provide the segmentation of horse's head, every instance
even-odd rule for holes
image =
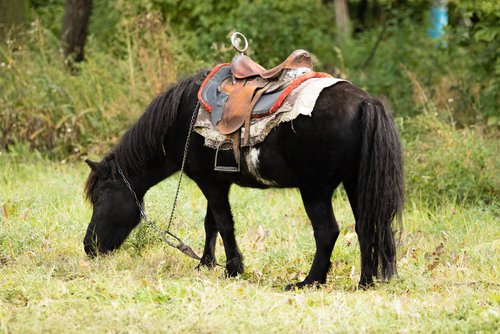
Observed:
[[[133,196],[121,177],[114,175],[112,166],[109,161],[104,160],[98,163],[87,160],[87,163],[91,169],[87,182],[85,191],[87,198],[91,203],[93,207],[93,213],[83,242],[85,251],[88,255],[93,257],[99,253],[107,253],[119,247],[123,242],[135,226],[139,223],[140,217],[140,212]]]

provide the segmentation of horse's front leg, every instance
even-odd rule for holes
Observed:
[[[225,250],[227,275],[231,277],[236,276],[244,272],[243,258],[239,251],[235,237],[234,230],[234,222],[231,211],[228,197],[229,193],[230,184],[215,182],[208,182],[206,181],[199,185],[208,202],[208,210],[211,214],[211,217],[208,213],[205,222],[207,228],[207,217],[210,233],[207,232],[205,250],[204,254],[210,254],[215,260],[215,255],[212,254],[215,248],[215,238],[217,230],[222,238]],[[215,220],[215,231],[212,223]],[[213,242],[213,249],[210,247]]]
[[[198,268],[201,266],[205,266],[209,268],[213,268],[216,264],[215,250],[216,244],[217,234],[218,232],[216,223],[211,210],[209,204],[207,204],[207,209],[204,224],[206,236],[205,239],[205,244],[203,254],[200,260],[200,265],[199,263]]]
[[[331,264],[330,259],[334,246],[339,234],[339,229],[333,211],[331,200],[331,195],[322,194],[321,189],[311,189],[307,190],[301,189],[301,193],[304,205],[313,227],[316,247],[316,251],[312,265],[309,273],[303,282],[287,285],[286,290],[294,289],[294,287],[301,288],[308,285],[323,284],[326,282],[326,277]]]

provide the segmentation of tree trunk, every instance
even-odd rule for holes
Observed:
[[[377,23],[381,23],[383,21],[382,8],[378,0],[375,0],[373,1],[372,14],[375,19],[376,24]]]
[[[368,0],[361,0],[358,6],[357,16],[358,20],[358,24],[356,28],[355,29],[355,33],[357,33],[361,32],[365,30],[367,25],[366,20],[366,14],[368,10]]]
[[[347,0],[334,0],[335,17],[335,21],[338,35],[341,40],[344,40],[350,37],[350,21]]]
[[[11,30],[19,27],[26,22],[26,10],[25,1],[21,0],[0,0],[0,40],[3,40]]]
[[[87,31],[92,5],[92,0],[66,0],[61,38],[64,55],[69,66],[74,62],[80,62],[84,60],[84,48],[87,35]]]

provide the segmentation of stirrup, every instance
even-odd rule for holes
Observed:
[[[240,172],[240,168],[241,156],[240,150],[238,150],[237,155],[237,157],[235,157],[236,166],[224,166],[218,165],[218,155],[219,151],[223,146],[224,145],[230,144],[233,151],[234,156],[233,139],[229,139],[220,142],[217,147],[215,156],[214,171],[225,172]]]

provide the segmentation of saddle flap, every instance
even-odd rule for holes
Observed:
[[[226,90],[230,92],[224,106],[221,120],[216,125],[216,126],[220,133],[225,135],[233,133],[243,126],[245,120],[249,117],[256,102],[262,93],[262,89],[266,86],[267,82],[264,80],[255,80],[238,80],[234,83],[230,82],[226,82],[222,87]]]

